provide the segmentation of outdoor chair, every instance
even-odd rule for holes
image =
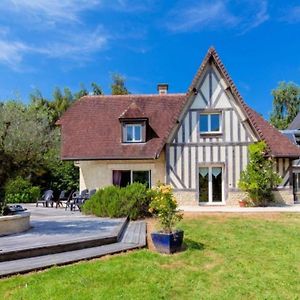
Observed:
[[[75,199],[78,198],[79,194],[80,195],[79,191],[75,191],[74,193],[73,190],[70,194],[65,206],[65,210],[69,209],[67,208],[70,207],[70,210],[73,210],[74,202],[75,204]]]
[[[91,198],[96,192],[96,189],[92,189],[90,192],[85,195],[86,196],[80,199],[78,199],[77,203],[74,204],[78,207],[79,211],[81,211],[81,208],[85,202]]]
[[[36,203],[36,207],[38,207],[38,204],[40,203],[44,204],[42,205],[48,207],[48,206],[50,203],[52,208],[53,206],[53,202],[54,204],[53,197],[53,192],[52,190],[48,190],[46,191],[45,191],[40,200],[39,198]]]
[[[67,191],[63,190],[60,194],[58,198],[55,200],[56,204],[56,209],[59,206],[64,206],[65,203],[66,205],[66,203],[72,196],[73,191],[70,192],[68,196]]]
[[[66,204],[66,209],[65,207],[66,211],[68,207],[70,207],[70,211],[75,210],[76,205],[79,209],[79,206],[82,202],[88,198],[89,191],[87,190],[89,189],[84,189],[86,190],[81,191],[81,193],[80,193],[77,191],[72,194],[72,198]]]

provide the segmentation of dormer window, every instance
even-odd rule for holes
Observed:
[[[142,143],[146,142],[146,130],[148,118],[143,111],[136,102],[132,102],[126,110],[120,115],[119,120],[121,124],[122,128],[122,143]]]
[[[125,142],[130,143],[135,143],[142,142],[142,124],[126,124],[125,127]]]

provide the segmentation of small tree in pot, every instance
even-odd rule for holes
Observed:
[[[155,215],[158,219],[161,227],[161,231],[151,233],[152,240],[157,251],[163,253],[173,253],[177,251],[181,248],[183,240],[183,234],[184,234],[182,230],[174,230],[175,225],[181,220],[183,216],[178,209],[178,205],[173,193],[172,187],[168,185],[162,184],[159,183],[155,189],[154,194],[151,201],[149,211]]]

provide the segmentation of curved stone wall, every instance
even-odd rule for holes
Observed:
[[[4,216],[0,217],[0,236],[13,234],[22,232],[28,230],[30,227],[30,212],[22,212],[22,213],[15,215]]]

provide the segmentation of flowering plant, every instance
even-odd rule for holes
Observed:
[[[159,182],[157,186],[154,190],[154,194],[151,201],[149,211],[157,216],[159,220],[163,232],[167,233],[171,233],[176,223],[182,219],[183,215],[178,209],[178,204],[173,194],[173,190],[171,186],[160,183]]]

